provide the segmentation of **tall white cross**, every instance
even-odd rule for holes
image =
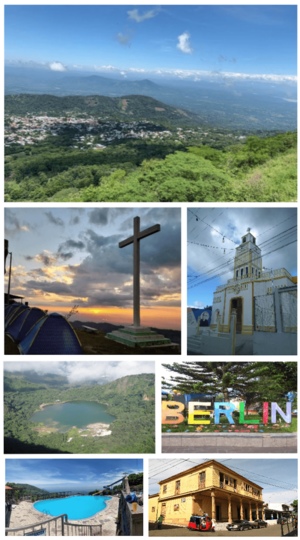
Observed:
[[[140,327],[140,240],[144,238],[160,231],[160,226],[161,225],[157,224],[143,231],[140,231],[140,217],[134,217],[134,234],[130,237],[123,241],[119,243],[119,248],[122,248],[128,245],[133,244],[134,249],[133,252],[133,295],[134,317],[134,323],[133,323],[135,327]]]

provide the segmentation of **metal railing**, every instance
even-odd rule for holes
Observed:
[[[74,524],[66,521],[65,526],[65,536],[102,536],[102,524],[97,525],[81,524]]]
[[[91,525],[82,523],[69,523],[67,514],[62,514],[62,515],[55,517],[30,525],[14,528],[5,527],[5,536],[17,536],[30,535],[29,533],[36,533],[31,535],[57,536],[102,536],[102,524],[95,524]],[[54,526],[51,527],[52,521]]]
[[[292,519],[294,518],[288,518],[286,521],[282,520],[281,523],[281,536],[298,536],[298,531],[296,522]]]
[[[29,533],[32,532],[36,532],[40,531],[45,530],[46,536],[64,536],[65,522],[68,518],[66,513],[61,515],[30,525],[26,525],[21,527],[13,528],[5,528],[5,534],[6,536],[10,535],[17,536],[25,535],[25,532]],[[54,533],[56,534],[51,534],[51,527],[50,523],[54,521]],[[17,534],[21,532],[23,534]]]

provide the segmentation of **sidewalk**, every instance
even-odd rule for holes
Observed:
[[[297,453],[297,433],[265,434],[251,433],[243,434],[207,433],[203,434],[193,433],[164,433],[162,436],[162,453],[197,453],[201,452],[228,453]]]

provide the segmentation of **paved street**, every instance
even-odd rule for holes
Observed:
[[[149,531],[149,536],[166,537],[197,537],[202,536],[214,538],[217,536],[221,536],[240,537],[248,536],[255,537],[281,537],[281,526],[276,524],[277,525],[268,526],[267,528],[257,529],[253,529],[249,531],[244,531],[234,532],[224,531],[208,532],[190,531],[186,528],[180,527],[174,527],[170,525],[163,525],[162,530],[153,529],[155,524],[150,524]]]
[[[179,453],[198,454],[199,452],[224,453],[252,453],[250,454],[259,453],[267,454],[272,453],[285,453],[294,454],[297,452],[296,447],[290,447],[286,446],[282,447],[257,447],[259,448],[251,447],[247,448],[234,446],[235,447],[223,446],[224,447],[216,446],[206,446],[200,447],[196,447],[189,446],[185,447],[181,446],[162,446],[162,453],[172,453],[170,454]]]

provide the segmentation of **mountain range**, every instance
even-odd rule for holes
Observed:
[[[297,129],[297,85],[285,84],[272,84],[268,82],[239,81],[227,80],[220,75],[219,80],[165,80],[161,83],[147,79],[134,80],[108,77],[87,73],[78,74],[74,72],[59,73],[48,70],[6,67],[5,74],[5,94],[49,94],[59,96],[80,96],[100,95],[110,97],[118,97],[130,95],[135,95],[151,97],[166,104],[197,115],[203,124],[232,129],[256,129],[279,130],[285,131]]]

